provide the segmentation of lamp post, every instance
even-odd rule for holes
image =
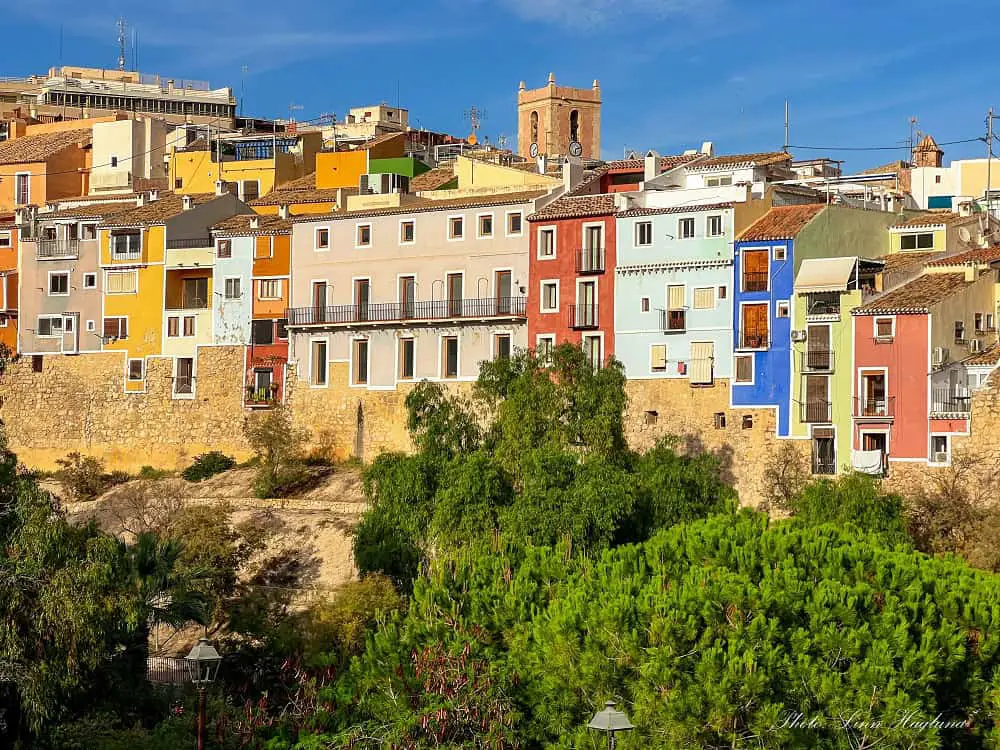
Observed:
[[[588,724],[588,728],[607,733],[609,750],[616,750],[616,733],[620,731],[628,731],[634,728],[625,712],[615,710],[615,701],[607,701],[604,709],[596,713]]]
[[[199,695],[198,727],[197,734],[197,750],[204,750],[206,716],[205,693],[207,685],[213,682],[217,676],[222,657],[206,638],[201,638],[185,658],[191,682],[198,687]]]

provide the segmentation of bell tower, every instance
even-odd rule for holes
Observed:
[[[527,91],[525,81],[520,82],[518,94],[518,154],[530,158],[537,155],[558,156],[576,156],[595,159],[600,158],[600,119],[601,99],[599,82],[595,79],[590,89],[557,86],[554,73],[550,73],[546,86]]]

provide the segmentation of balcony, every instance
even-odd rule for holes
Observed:
[[[825,401],[808,401],[810,402],[800,403],[800,421],[804,423],[828,423],[832,422],[832,406],[831,402]]]
[[[37,241],[35,257],[39,260],[58,259],[68,258],[69,259],[78,257],[80,241],[77,239],[44,239]]]
[[[806,295],[807,305],[806,311],[807,317],[818,316],[839,316],[841,311],[840,293],[834,292],[823,292],[821,293],[811,293]]]
[[[768,277],[769,275],[767,271],[744,271],[742,275],[742,287],[744,292],[761,292],[768,291]]]
[[[801,369],[804,372],[819,373],[832,373],[834,370],[835,356],[835,352],[830,350],[809,350],[801,353]]]
[[[213,242],[211,238],[205,237],[206,238],[182,239],[166,239],[165,246],[167,250],[178,249],[213,248]]]
[[[872,398],[854,397],[853,416],[855,420],[863,420],[884,421],[894,419],[894,415],[895,397],[891,397]]]
[[[478,320],[494,318],[526,318],[526,297],[491,297],[481,298],[405,302],[401,303],[372,303],[360,305],[338,305],[334,306],[289,308],[286,313],[289,326],[370,325],[462,320]]]
[[[582,248],[576,251],[576,272],[581,275],[592,274],[599,274],[605,272],[605,251],[603,247],[595,247],[591,248]]]
[[[661,330],[665,333],[682,333],[686,331],[686,310],[663,310],[661,313]]]
[[[963,390],[957,391],[950,388],[936,388],[932,390],[931,414],[959,414],[966,415],[971,413],[971,394]]]
[[[597,329],[599,320],[598,311],[598,306],[595,304],[587,304],[583,305],[569,305],[568,327],[575,330],[590,330]]]
[[[246,386],[245,393],[245,405],[249,408],[272,408],[281,402],[280,385],[277,383],[272,383],[267,387],[256,387],[251,384]]]
[[[770,342],[767,328],[754,328],[740,331],[737,344],[737,349],[760,350],[769,348]]]

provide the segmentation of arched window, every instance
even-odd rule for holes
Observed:
[[[533,111],[530,116],[531,138],[531,143],[538,143],[538,115],[537,111]]]
[[[579,142],[579,111],[574,109],[570,113],[569,123],[570,127],[570,142]]]

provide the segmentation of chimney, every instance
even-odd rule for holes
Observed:
[[[278,215],[280,219],[285,220],[289,219],[290,217],[289,207],[288,204],[280,204],[278,207]]]
[[[961,217],[968,217],[972,215],[972,205],[970,201],[963,201],[958,204],[958,212]]]
[[[215,196],[221,196],[226,194],[226,185],[225,181],[221,180],[217,180],[215,183]]]
[[[546,173],[547,163],[547,158],[545,154],[540,154],[537,158],[538,173],[543,175]]]
[[[194,205],[192,196],[188,195],[184,195],[182,198],[182,205],[184,212],[192,209]]]
[[[707,156],[712,157],[714,156],[714,145],[712,141],[707,141],[702,144],[701,148],[700,153]]]
[[[644,162],[644,181],[649,181],[656,177],[659,173],[660,155],[655,150],[650,150],[646,155]]]
[[[136,197],[136,207],[142,207],[146,205],[148,201],[148,197],[146,193],[139,192]]]
[[[971,263],[967,264],[964,270],[965,282],[970,283],[976,281],[978,274],[979,269],[976,265]]]
[[[148,191],[148,202],[155,202],[159,197],[159,190],[154,188]]]
[[[175,88],[175,81],[172,79],[168,79],[167,82],[167,92],[169,93],[173,93]]]
[[[249,222],[249,228],[252,230],[258,230],[260,227],[259,215],[250,215]]]
[[[565,191],[568,193],[577,185],[581,182],[583,175],[583,169],[582,162],[578,159],[574,157],[567,157],[563,164],[563,183]]]

